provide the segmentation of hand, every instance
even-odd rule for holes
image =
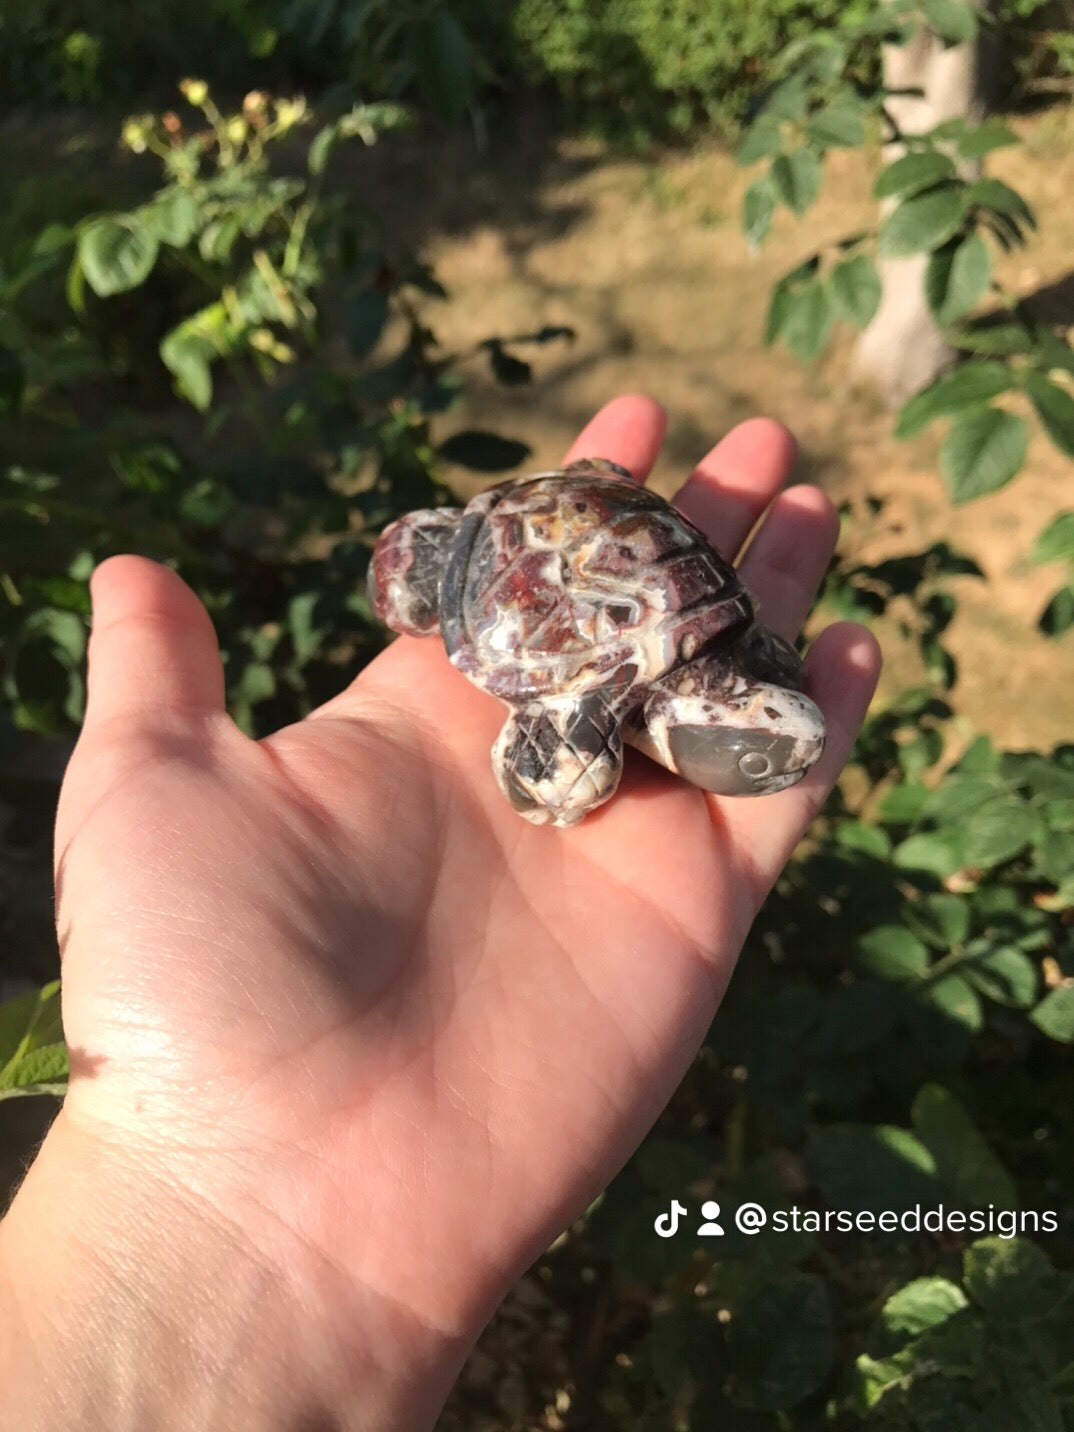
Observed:
[[[808,690],[827,716],[828,744],[820,764],[795,788],[750,802],[707,797],[633,753],[617,796],[574,830],[532,826],[513,813],[493,781],[488,758],[504,709],[453,671],[439,641],[400,637],[343,692],[302,721],[255,743],[226,716],[221,661],[209,616],[175,573],[136,556],[112,557],[94,573],[88,715],[64,782],[57,824],[57,914],[72,1075],[68,1099],[52,1134],[93,1150],[132,1188],[151,1180],[176,1284],[198,1287],[199,1263],[212,1257],[214,1286],[228,1287],[228,1247],[341,1350],[364,1348],[366,1378],[403,1388],[421,1366],[430,1392],[391,1417],[339,1425],[427,1426],[472,1340],[517,1275],[612,1177],[663,1108],[701,1044],[756,910],[841,770],[873,689],[880,659],[864,629],[840,623],[821,634],[807,658]],[[701,461],[677,501],[730,558],[766,508],[767,516],[741,567],[769,627],[794,638],[834,549],[837,515],[819,490],[798,486],[776,496],[793,459],[793,442],[778,424],[758,419],[739,426]],[[645,479],[663,437],[663,412],[646,398],[620,398],[589,423],[568,456],[607,456]],[[153,1251],[153,1232],[141,1230],[136,1246]]]

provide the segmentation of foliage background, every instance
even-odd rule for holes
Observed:
[[[529,450],[512,433],[460,427],[459,396],[475,380],[522,389],[536,353],[567,351],[569,326],[539,322],[456,349],[438,342],[423,305],[451,297],[389,224],[375,189],[356,194],[346,150],[389,143],[408,106],[419,144],[459,125],[476,145],[537,91],[566,125],[637,146],[711,129],[746,141],[770,113],[779,47],[834,23],[868,23],[871,5],[642,3],[323,0],[215,0],[205,7],[54,4],[30,8],[1,0],[0,76],[26,133],[63,133],[64,107],[94,105],[98,124],[50,175],[35,159],[11,166],[0,199],[0,780],[6,856],[0,866],[2,973],[21,994],[0,1008],[0,1090],[61,1089],[65,1070],[55,976],[48,841],[62,763],[82,713],[87,574],[108,552],[134,548],[175,564],[206,602],[222,639],[232,713],[255,735],[295,718],[338,688],[381,642],[361,594],[371,538],[397,512],[445,497],[447,472],[483,482],[524,462]],[[898,611],[928,679],[875,709],[843,785],[769,901],[703,1052],[657,1128],[601,1201],[546,1254],[490,1329],[444,1417],[444,1427],[875,1428],[1060,1429],[1073,1426],[1071,1047],[1074,1043],[1074,747],[1006,753],[959,730],[960,675],[945,645],[957,579],[975,575],[956,543],[951,539],[877,563],[837,560],[824,593],[823,611],[874,621]],[[1060,1231],[1035,1237],[802,1232],[798,1237],[655,1238],[652,1221],[672,1199],[808,1209],[931,1206],[1059,1211]],[[1019,0],[1005,9],[1008,100],[1064,79],[1070,54],[1068,9]],[[22,1111],[55,1107],[46,1097],[3,1102],[11,1178],[33,1135]],[[1042,511],[1046,557],[1070,557],[1070,521]],[[876,82],[867,53],[850,79]]]

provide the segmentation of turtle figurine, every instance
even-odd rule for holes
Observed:
[[[385,528],[376,545],[369,572],[369,597],[379,617],[396,632],[417,635],[441,633],[452,664],[476,685],[507,704],[509,715],[491,753],[495,777],[514,809],[534,823],[570,826],[612,797],[621,778],[625,741],[694,785],[725,796],[761,795],[789,787],[805,774],[822,753],[825,727],[819,708],[802,693],[802,663],[792,645],[755,622],[755,606],[734,569],[679,511],[607,459],[585,459],[558,470],[510,480],[485,490],[465,506],[414,511]]]

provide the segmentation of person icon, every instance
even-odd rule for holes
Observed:
[[[720,1211],[720,1204],[714,1200],[707,1200],[702,1204],[701,1211],[702,1217],[706,1220],[698,1230],[698,1236],[724,1236],[724,1230],[717,1221]]]

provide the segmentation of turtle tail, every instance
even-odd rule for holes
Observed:
[[[412,512],[386,527],[377,542],[368,572],[368,591],[370,602],[381,621],[397,632],[419,636],[434,634],[439,630],[439,605],[440,585],[459,527],[462,509],[443,507]]]
[[[599,691],[582,696],[531,701],[513,710],[492,750],[493,769],[498,783],[514,809],[534,824],[574,825],[615,793],[623,770],[623,745],[619,715]]]

